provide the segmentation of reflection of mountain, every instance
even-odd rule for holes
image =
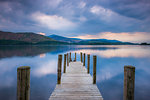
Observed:
[[[44,52],[49,52],[55,49],[56,48],[54,48],[50,46],[0,46],[0,58],[8,57],[17,56],[35,56],[39,54],[46,53]]]
[[[41,54],[50,52],[51,54],[55,54],[64,52],[77,50],[86,49],[102,50],[112,49],[116,49],[116,47],[95,47],[91,46],[93,47],[89,46],[91,47],[85,46],[0,46],[0,58],[10,57],[15,56],[35,56]]]

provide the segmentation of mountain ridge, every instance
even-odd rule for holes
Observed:
[[[82,40],[83,39],[73,38],[69,38],[57,35],[54,34],[47,36],[58,41],[72,43],[76,43]]]
[[[73,38],[69,38],[57,35],[53,34],[47,37],[52,37],[50,38],[54,39],[58,41],[60,41],[76,44],[87,45],[87,44],[92,45],[96,44],[94,45],[107,45],[108,44],[109,45],[114,44],[112,45],[118,44],[116,45],[125,44],[134,44],[129,42],[124,42],[117,40],[102,39],[85,39]]]
[[[6,32],[0,31],[0,45],[53,45],[57,44],[58,45],[62,44],[77,45],[120,45],[129,44],[131,45],[135,43],[125,42],[124,42],[117,40],[100,39],[87,39],[71,38],[65,37],[53,34],[52,35],[46,36],[38,34],[31,32],[20,32],[16,33],[10,32]]]
[[[17,32],[19,33],[8,32],[0,31],[0,45],[35,45],[50,44],[65,44],[67,43],[57,41],[49,37],[42,35],[31,32]]]
[[[56,41],[52,39],[42,35],[31,32],[20,32],[16,33],[10,32],[6,32],[0,31],[0,40],[10,40],[21,41],[35,43],[43,41]]]

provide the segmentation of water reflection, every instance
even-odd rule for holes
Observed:
[[[44,53],[39,55],[40,58],[43,58],[47,55]]]
[[[144,57],[150,57],[149,48],[150,47],[145,47],[144,49],[144,45],[142,49],[141,50],[141,46],[131,46],[133,47],[129,46],[127,46],[121,47],[123,46],[118,47],[120,46],[115,46],[115,47],[110,49],[110,48],[105,49],[99,48],[100,49],[95,49],[91,50],[90,48],[84,49],[82,49],[75,52],[81,53],[79,52],[84,52],[95,55],[99,55],[99,56],[107,58],[118,57],[137,57],[135,58]]]
[[[20,56],[24,57],[33,56],[40,55],[40,57],[41,57],[45,56],[45,52],[46,53],[56,54],[68,51],[69,51],[88,49],[97,50],[95,49],[100,50],[98,49],[102,50],[113,49],[117,49],[117,47],[111,47],[113,46],[108,47],[107,45],[107,47],[101,46],[100,47],[94,46],[88,46],[90,45],[85,46],[81,45],[75,46],[71,45],[73,46],[66,46],[68,45],[64,46],[63,45],[61,46],[0,46],[0,58],[4,58],[16,56]]]
[[[5,47],[7,46],[1,46],[0,49],[0,99],[5,100],[16,100],[16,82],[17,72],[16,74],[17,67],[27,65],[27,66],[31,66],[31,100],[48,100],[49,97],[55,87],[56,83],[57,63],[57,58],[58,54],[62,53],[63,54],[67,52],[73,52],[72,54],[72,58],[74,58],[74,52],[77,52],[77,60],[80,60],[80,52],[90,53],[91,54],[90,73],[92,76],[92,55],[97,55],[98,62],[97,63],[97,84],[104,98],[104,100],[122,100],[123,96],[123,69],[124,65],[132,65],[136,67],[135,84],[135,100],[146,100],[150,98],[149,94],[150,90],[150,84],[149,86],[150,80],[150,62],[150,55],[149,50],[150,52],[150,47],[148,46],[93,46],[86,45],[86,46],[81,45],[78,46],[11,46]]]

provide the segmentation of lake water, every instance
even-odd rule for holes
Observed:
[[[16,100],[17,92],[16,94],[17,84],[17,67],[22,66],[31,66],[31,76],[30,85],[31,83],[30,96],[31,100],[48,100],[56,85],[57,74],[57,64],[58,54],[63,54],[68,52],[72,52],[72,58],[74,58],[74,52],[77,52],[77,60],[80,60],[80,52],[90,53],[91,55],[90,73],[92,76],[92,56],[97,54],[97,85],[104,99],[105,100],[123,100],[123,92],[124,70],[124,65],[131,65],[136,67],[135,76],[135,100],[149,100],[150,96],[149,94],[150,92],[150,46],[127,45],[121,45],[117,46],[109,45],[92,46],[88,45],[84,46],[78,46],[80,45],[76,46],[0,46],[0,100]],[[87,66],[87,61],[86,64]]]

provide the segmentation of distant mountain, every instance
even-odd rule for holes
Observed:
[[[17,44],[21,45],[26,44],[57,44],[62,42],[60,42],[55,40],[49,37],[42,35],[30,32],[18,33],[6,32],[0,31],[0,45],[5,45],[9,44],[13,45]]]
[[[116,40],[101,39],[85,39],[71,38],[67,38],[62,36],[56,35],[52,34],[54,35],[47,36],[58,41],[63,42],[67,42],[73,44],[89,45],[113,45],[117,44],[115,45],[126,44],[134,44],[129,42],[124,42]]]
[[[122,45],[127,44],[132,45],[133,43],[128,42],[124,42],[116,40],[100,39],[89,39],[85,40],[76,38],[69,38],[61,36],[55,35],[46,36],[30,32],[23,32],[19,33],[7,32],[0,31],[0,45],[46,45],[44,44],[49,45],[57,45],[64,44],[81,45]]]
[[[123,43],[121,41],[115,40],[102,39],[87,39],[89,40],[84,40],[80,42],[84,42],[97,43]]]
[[[100,39],[89,39],[87,40],[83,40],[79,42],[79,44],[83,44],[96,45],[115,45],[128,44],[134,44],[129,42],[124,42],[116,40]]]
[[[69,38],[57,35],[53,35],[55,34],[47,36],[55,40],[62,42],[73,43],[77,43],[81,41],[82,41],[82,39],[74,38]]]

